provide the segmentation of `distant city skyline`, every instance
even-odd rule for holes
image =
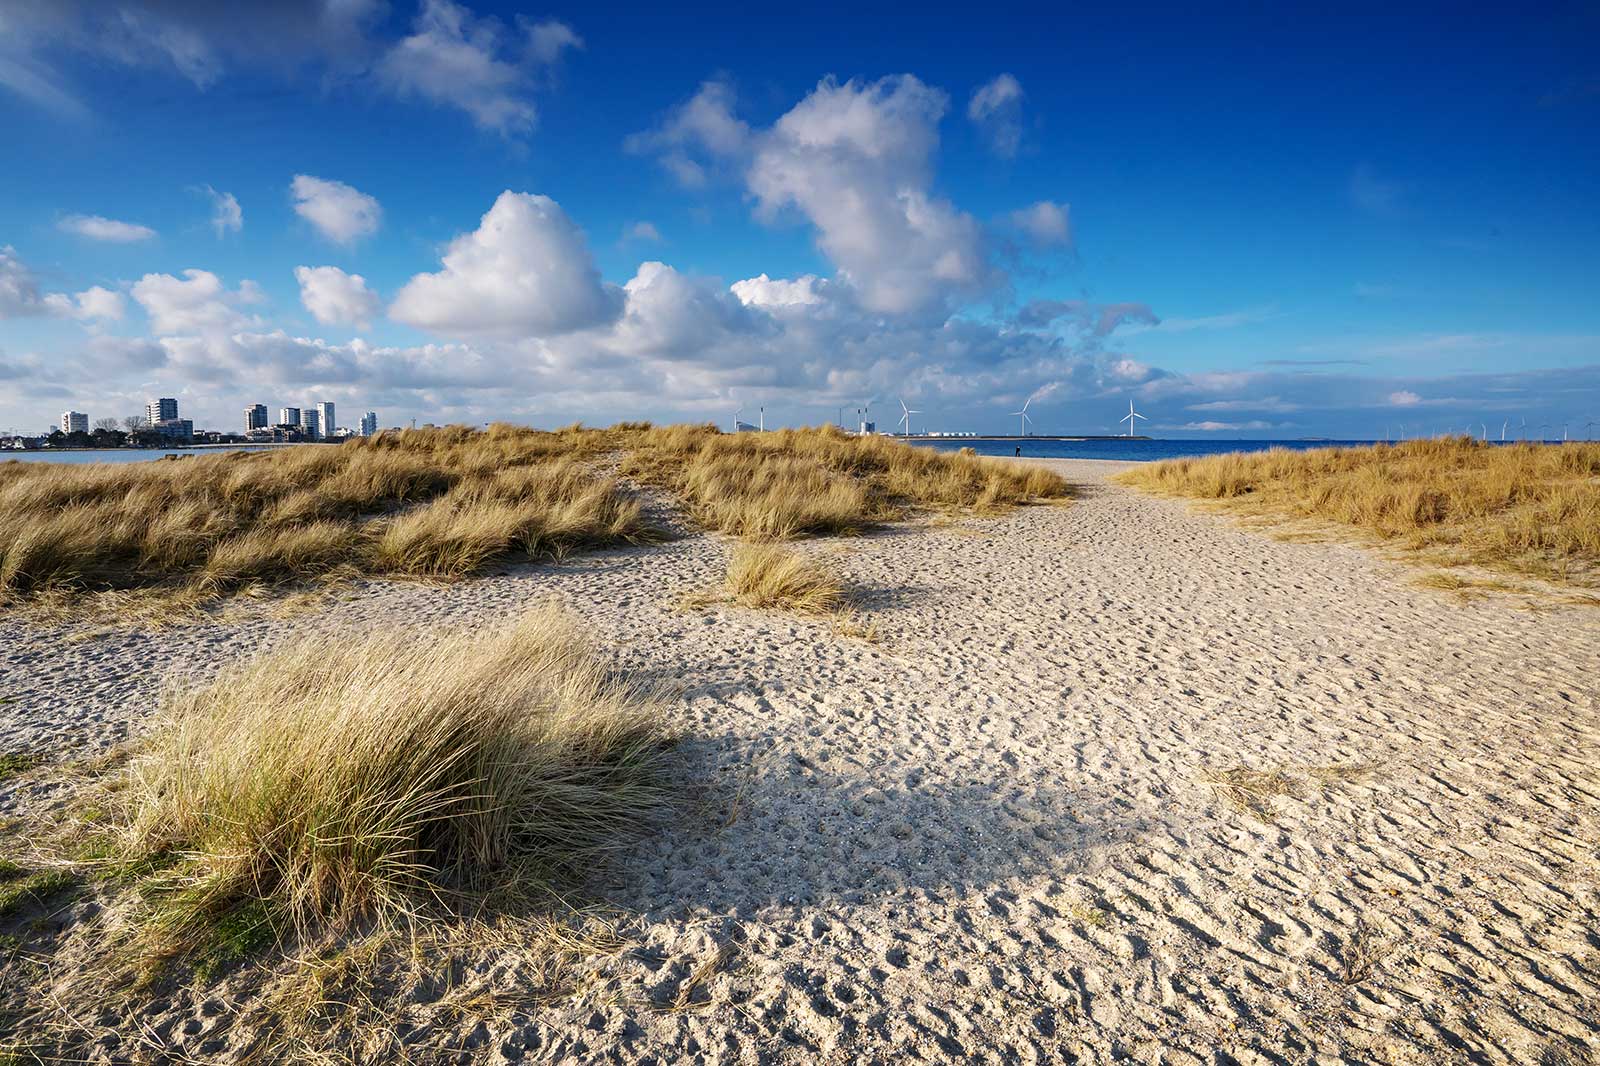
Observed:
[[[869,401],[892,423],[902,396],[929,430],[1006,432],[1025,403],[1036,433],[1114,433],[1133,399],[1153,436],[1377,438],[1386,424],[1584,423],[1600,417],[1600,210],[1600,95],[1592,91],[1596,9],[1530,8],[1474,20],[1430,11],[1033,12],[1025,35],[1012,19],[912,19],[887,11],[853,11],[848,35],[820,10],[761,10],[719,20],[639,5],[536,19],[512,3],[397,0],[391,4],[236,5],[224,19],[191,5],[128,1],[8,6],[0,46],[0,113],[10,154],[0,213],[0,429],[36,431],[62,410],[136,412],[150,393],[177,398],[197,424],[234,428],[250,402],[378,406],[396,423],[730,422],[735,409],[764,407],[768,427],[829,422]],[[220,148],[216,130],[249,130]]]
[[[376,412],[369,411],[362,415],[355,429],[337,425],[336,404],[328,401],[320,401],[307,408],[285,407],[279,409],[279,421],[270,422],[268,405],[257,402],[244,409],[243,425],[237,432],[242,435],[289,426],[303,430],[306,440],[322,440],[341,432],[353,435],[368,436],[378,432]],[[177,428],[233,435],[236,431],[222,426],[194,425],[193,420],[179,417],[180,409],[177,399],[172,397],[153,397],[144,402],[142,414],[135,416],[104,416],[96,420],[97,429],[101,426],[127,431],[137,424],[159,432],[164,426],[170,435]],[[37,431],[0,428],[0,436],[46,437],[57,430],[65,434],[90,432],[90,417],[88,413],[70,409],[61,413],[51,427]]]

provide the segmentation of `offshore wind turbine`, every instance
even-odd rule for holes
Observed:
[[[1025,437],[1027,436],[1027,426],[1031,419],[1027,412],[1032,397],[1029,397],[1025,402],[1022,408],[1017,412],[1011,412],[1012,415],[1020,416],[1021,420],[1021,431],[1019,435]]]
[[[1119,423],[1125,421],[1129,423],[1128,431],[1126,435],[1130,437],[1134,436],[1137,424],[1136,419],[1143,419],[1148,420],[1148,416],[1136,413],[1134,406],[1134,401],[1130,397],[1130,403],[1129,414],[1119,419]]]

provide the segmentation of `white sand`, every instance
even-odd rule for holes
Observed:
[[[147,720],[161,669],[202,671],[294,628],[453,620],[483,624],[552,593],[583,614],[623,667],[680,685],[683,774],[698,789],[681,825],[636,847],[601,889],[633,914],[624,929],[634,941],[586,996],[553,1006],[513,1005],[522,971],[513,959],[466,975],[512,1001],[484,1024],[417,1004],[412,1019],[425,1043],[457,1042],[489,1061],[725,1062],[1600,1063],[1600,612],[1578,607],[1519,612],[1504,598],[1466,602],[1406,584],[1413,573],[1356,547],[1285,542],[1100,482],[1119,463],[1052,462],[1088,490],[1080,502],[945,528],[929,523],[807,549],[837,552],[886,634],[879,647],[830,637],[826,625],[735,609],[674,613],[677,594],[718,580],[726,544],[713,536],[531,568],[447,590],[376,582],[316,618],[107,637],[76,643],[0,620],[0,748],[100,746]],[[226,988],[216,1010],[183,997],[143,1005],[150,1031],[124,1030],[123,1052],[158,1038],[214,1058],[231,1047]],[[1253,815],[1219,797],[1205,773],[1238,768],[1284,771],[1299,790]],[[658,1011],[721,946],[726,958],[680,1012]],[[1323,786],[1329,767],[1366,769]]]

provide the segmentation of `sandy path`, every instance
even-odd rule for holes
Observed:
[[[635,914],[636,947],[607,965],[606,981],[583,999],[489,1024],[431,1018],[418,1007],[421,1040],[456,1039],[497,1061],[1600,1063],[1600,611],[1564,608],[1532,614],[1407,586],[1407,571],[1354,547],[1281,542],[1102,482],[1124,464],[1056,461],[1088,494],[1070,508],[1028,508],[1002,520],[924,526],[813,549],[838,552],[886,634],[876,647],[828,636],[826,626],[732,609],[680,615],[669,608],[678,593],[719,576],[724,545],[714,537],[529,569],[446,591],[376,584],[293,627],[381,624],[396,618],[483,622],[554,593],[588,618],[626,666],[676,684],[695,803],[675,829],[642,843],[604,889]],[[155,690],[150,663],[202,672],[292,625],[264,617],[235,626],[62,643],[58,636],[0,622],[0,707],[4,746],[105,743],[144,719]],[[1282,770],[1296,794],[1267,799],[1256,814],[1228,802],[1204,781],[1207,771]],[[227,1013],[200,1012],[194,1003],[151,1004],[158,1028],[178,1041],[227,1040]],[[683,1012],[652,1008],[673,1001],[699,965],[722,954]],[[514,989],[519,969],[511,962],[478,975],[487,983]],[[179,1038],[171,1022],[196,1017],[198,1033]]]

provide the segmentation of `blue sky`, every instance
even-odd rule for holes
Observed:
[[[1592,5],[1507,9],[1464,19],[1444,8],[1318,16],[1133,10],[1047,15],[1001,7],[911,20],[891,9],[646,8],[305,0],[226,11],[178,1],[13,3],[0,1],[0,142],[6,145],[0,233],[0,430],[38,431],[70,407],[100,419],[136,412],[148,394],[175,395],[198,422],[230,429],[243,405],[337,401],[345,423],[373,407],[383,421],[727,420],[736,407],[766,406],[769,424],[821,422],[868,400],[885,413],[903,396],[934,429],[1008,430],[1028,397],[1036,432],[1110,432],[1133,398],[1159,435],[1371,437],[1386,432],[1569,423],[1576,437],[1600,411],[1600,64],[1600,15]]]

